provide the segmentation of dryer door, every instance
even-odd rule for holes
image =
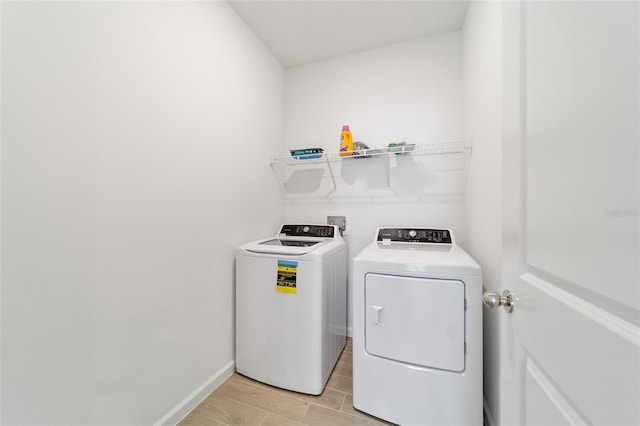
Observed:
[[[464,283],[460,281],[397,276],[368,273],[365,279],[365,304],[366,308],[365,329],[365,348],[369,354],[420,366],[459,372],[465,369],[465,306]]]

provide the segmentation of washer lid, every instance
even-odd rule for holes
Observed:
[[[276,238],[268,240],[258,243],[260,245],[282,247],[310,247],[319,243],[323,241],[309,240],[291,240],[285,239]]]
[[[278,255],[301,256],[309,254],[310,257],[319,258],[345,248],[345,243],[340,234],[338,227],[334,225],[311,225],[286,224],[281,227],[279,234],[276,237],[266,238],[251,242],[244,245],[238,249],[242,252],[247,252],[277,256]]]
[[[261,240],[250,243],[244,247],[246,251],[257,253],[272,254],[295,255],[304,255],[331,242],[331,240],[303,238],[298,239],[284,238],[271,238],[269,239]]]

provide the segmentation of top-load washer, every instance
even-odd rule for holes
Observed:
[[[353,265],[354,302],[353,337],[353,403],[355,408],[391,422],[403,425],[481,425],[483,421],[482,372],[482,349],[481,270],[477,263],[456,244],[452,232],[446,229],[404,228],[378,228],[375,239],[356,256]]]
[[[236,368],[239,373],[264,383],[291,390],[316,395],[321,393],[346,343],[346,255],[346,245],[336,225],[297,225],[285,224],[276,236],[251,242],[238,248],[236,252]]]

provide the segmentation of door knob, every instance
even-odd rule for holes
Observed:
[[[498,292],[487,291],[483,295],[483,304],[489,308],[496,308],[502,305],[507,313],[511,313],[513,309],[514,302],[514,298],[512,294],[509,290],[504,290],[501,296]]]

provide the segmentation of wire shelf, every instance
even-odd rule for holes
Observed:
[[[367,149],[352,151],[351,155],[342,156],[340,152],[326,152],[319,154],[302,155],[294,157],[290,156],[273,158],[272,164],[277,167],[282,166],[299,166],[303,164],[322,164],[338,162],[346,160],[388,157],[396,157],[405,155],[409,155],[417,157],[422,156],[448,156],[463,168],[466,167],[471,155],[472,147],[472,142],[468,140],[466,141],[460,141],[444,143],[423,145],[403,145],[381,148]]]
[[[275,175],[282,184],[285,196],[290,197],[325,197],[330,195],[340,187],[348,186],[341,178],[345,171],[352,173],[354,167],[379,167],[382,163],[386,171],[386,186],[394,192],[393,183],[397,182],[392,175],[412,173],[417,167],[422,174],[427,173],[431,176],[438,175],[441,181],[450,181],[453,176],[463,192],[466,185],[466,172],[472,155],[472,140],[419,145],[402,145],[380,148],[357,150],[346,156],[341,156],[339,152],[314,153],[308,156],[278,157],[272,159],[271,166]],[[416,175],[415,180],[420,180],[422,176]],[[315,181],[319,182],[317,186],[312,185]],[[409,181],[411,176],[405,176]]]

